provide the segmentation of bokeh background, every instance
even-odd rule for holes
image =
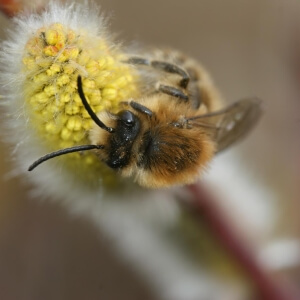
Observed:
[[[244,227],[242,231],[253,244],[254,248],[276,239],[294,240],[300,237],[299,143],[300,117],[300,2],[296,0],[186,0],[140,1],[103,0],[96,1],[110,18],[110,28],[126,44],[136,43],[141,47],[150,45],[175,47],[199,60],[209,70],[227,102],[250,96],[257,96],[265,101],[265,114],[259,125],[247,140],[238,146],[238,155],[246,171],[275,196],[269,204],[276,213],[276,221],[270,229],[258,232],[247,226],[247,205],[242,208],[229,206],[220,200],[221,205],[237,226]],[[57,204],[32,200],[28,196],[29,186],[22,184],[20,179],[12,176],[13,164],[10,160],[10,151],[6,144],[0,144],[0,151],[0,290],[0,298],[5,300],[48,299],[158,299],[145,279],[136,272],[134,267],[120,258],[110,244],[109,237],[102,235],[100,230],[89,219],[72,216],[62,207]],[[279,270],[275,268],[273,275],[290,284],[300,285],[300,251],[296,244],[291,260]],[[5,38],[5,30],[9,21],[5,16],[0,15],[1,38]],[[231,183],[234,189],[239,180]],[[291,254],[282,251],[282,256]]]

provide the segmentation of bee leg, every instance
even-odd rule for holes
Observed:
[[[161,70],[168,73],[177,74],[181,76],[182,78],[179,83],[179,87],[186,89],[190,80],[190,77],[186,71],[174,64],[162,61],[155,61],[157,60],[150,61],[147,59],[142,58],[138,57],[133,57],[129,59],[128,58],[127,63],[131,64],[140,65],[152,66],[153,68]]]
[[[179,84],[180,87],[186,89],[188,85],[190,78],[187,72],[185,71],[181,68],[174,64],[169,63],[161,61],[152,61],[151,64],[151,66],[157,69],[160,69],[168,73],[171,73],[180,75],[182,78]]]
[[[126,106],[124,105],[129,106],[130,106],[137,111],[147,115],[151,117],[153,114],[153,112],[148,108],[142,105],[141,104],[134,101],[121,101],[120,104]]]
[[[132,101],[131,100],[130,105],[131,107],[137,111],[147,115],[151,117],[153,114],[153,112],[151,110],[144,106],[139,103]]]
[[[170,86],[160,84],[158,88],[158,91],[180,99],[185,101],[186,103],[189,99],[189,97],[180,90]]]

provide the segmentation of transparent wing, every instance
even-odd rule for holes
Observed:
[[[190,118],[187,121],[190,126],[198,126],[208,128],[217,144],[217,153],[225,149],[232,144],[244,137],[254,126],[259,120],[262,113],[262,106],[261,108],[262,101],[256,98],[249,99],[242,99],[223,109],[215,112]]]

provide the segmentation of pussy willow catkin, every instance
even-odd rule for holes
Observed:
[[[41,15],[32,15],[28,17],[20,17],[15,20],[15,26],[10,40],[4,42],[1,53],[1,58],[5,69],[2,75],[5,88],[5,97],[13,115],[19,114],[18,120],[12,116],[10,123],[24,121],[22,127],[26,124],[26,128],[23,132],[22,137],[10,138],[15,143],[25,140],[26,146],[24,150],[30,151],[30,147],[42,146],[44,153],[76,145],[89,144],[88,133],[92,126],[93,122],[83,106],[77,91],[77,78],[80,74],[83,78],[83,89],[91,107],[96,113],[106,110],[114,112],[120,101],[137,95],[136,75],[131,67],[123,62],[126,56],[116,44],[112,42],[105,29],[105,23],[95,8],[87,6],[75,5],[63,6],[56,4],[50,4],[46,11]],[[90,152],[71,154],[60,159],[60,164],[72,173],[76,173],[85,180],[89,181],[101,178],[105,186],[116,181],[116,175],[103,164]],[[22,163],[22,167],[28,167],[29,162],[25,159]],[[20,114],[19,107],[23,108]]]

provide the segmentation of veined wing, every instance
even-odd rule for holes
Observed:
[[[217,144],[217,153],[225,149],[232,144],[246,136],[259,120],[262,114],[262,101],[256,98],[249,98],[240,100],[218,111],[202,115],[197,116],[187,119],[188,124],[192,126],[199,126],[207,128],[211,133]]]

